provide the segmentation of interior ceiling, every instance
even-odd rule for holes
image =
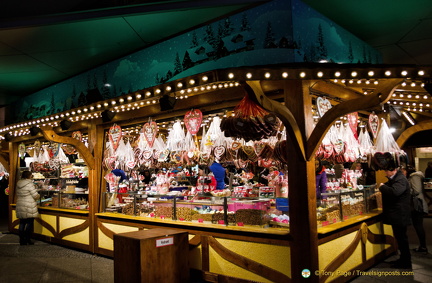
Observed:
[[[173,36],[219,18],[265,1],[251,0],[149,1],[141,0],[75,0],[65,1],[43,0],[0,1],[0,108],[20,98],[100,65],[122,57]],[[307,4],[380,51],[386,64],[405,64],[432,65],[432,7],[429,0],[371,0],[353,1],[331,0],[302,0]]]

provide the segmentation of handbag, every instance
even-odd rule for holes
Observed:
[[[411,192],[411,210],[414,211],[421,213],[424,213],[423,207],[423,203],[421,199],[416,195],[415,196],[415,192]]]

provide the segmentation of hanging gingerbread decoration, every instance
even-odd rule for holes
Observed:
[[[121,127],[116,124],[113,124],[113,125],[109,130],[108,134],[109,140],[114,151],[118,148],[122,135],[122,131]]]
[[[378,116],[374,113],[371,113],[369,116],[369,121],[368,121],[370,129],[374,138],[375,139],[376,139],[378,131],[379,125],[379,120]]]
[[[150,120],[149,118],[149,122],[145,123],[143,126],[142,131],[147,142],[150,148],[152,148],[155,141],[158,130],[158,126],[157,126],[156,122]]]
[[[184,123],[187,129],[192,135],[196,135],[198,132],[201,126],[202,120],[202,112],[198,109],[193,109],[185,113],[184,119]]]
[[[347,114],[348,122],[351,129],[353,133],[355,138],[358,139],[358,134],[357,130],[358,122],[358,112],[352,112],[354,113]]]

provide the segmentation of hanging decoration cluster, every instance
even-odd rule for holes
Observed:
[[[249,98],[247,93],[234,110],[234,116],[228,117],[221,122],[221,129],[225,132],[225,136],[230,137],[241,138],[247,141],[264,139],[276,135],[280,123],[276,116],[273,113],[269,113]]]

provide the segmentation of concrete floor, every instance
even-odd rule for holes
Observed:
[[[5,220],[0,220],[0,235],[0,282],[12,283],[55,282],[96,282],[107,283],[114,282],[114,261],[111,259],[54,245],[39,241],[35,241],[35,245],[29,246],[20,246],[18,236],[14,234],[7,233],[7,224]],[[377,283],[390,282],[394,283],[403,282],[423,282],[428,283],[432,282],[432,254],[422,255],[417,255],[413,253],[412,257],[413,267],[413,275],[389,275],[384,272],[394,273],[407,270],[390,269],[390,264],[385,262],[398,258],[394,256],[387,258],[384,262],[380,263],[368,270],[368,274],[357,277],[350,282],[359,283]],[[428,249],[432,253],[432,218],[425,218],[425,226],[427,237]],[[414,230],[411,226],[409,229],[409,237],[411,248],[417,247],[418,241]]]

